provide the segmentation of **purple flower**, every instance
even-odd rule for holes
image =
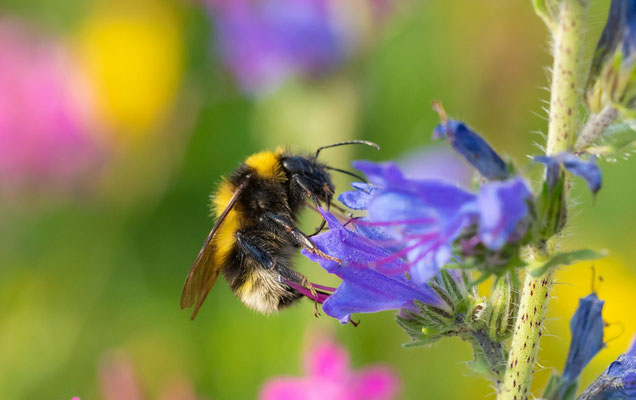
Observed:
[[[312,76],[324,73],[341,63],[351,52],[350,38],[334,17],[333,2],[329,0],[298,0],[294,1],[276,0],[208,0],[216,31],[219,51],[224,62],[235,75],[241,87],[247,92],[262,92],[277,86],[290,75],[299,75]]]
[[[473,131],[460,121],[454,120],[447,120],[438,125],[434,130],[433,135],[435,139],[445,138],[457,152],[463,156],[483,177],[489,180],[502,180],[507,179],[511,176],[509,168],[503,160],[481,136]]]
[[[356,161],[353,166],[366,174],[374,189],[367,188],[363,191],[347,192],[339,197],[341,202],[351,208],[366,206],[368,223],[381,229],[385,235],[402,244],[402,254],[408,262],[412,279],[418,283],[425,283],[438,272],[441,266],[448,262],[451,256],[451,244],[467,226],[471,224],[476,217],[475,201],[476,196],[453,185],[435,180],[410,180],[405,178],[399,168],[393,163],[378,164],[364,161]]]
[[[524,235],[530,222],[528,218],[529,212],[529,204],[532,194],[522,179],[517,177],[506,181],[489,183],[483,186],[478,195],[477,204],[479,211],[479,237],[482,243],[490,249],[497,250],[502,248],[506,243],[517,241]]]
[[[311,260],[317,262],[327,271],[336,275],[342,279],[340,286],[323,302],[322,309],[326,314],[344,323],[349,322],[352,313],[368,313],[389,310],[396,310],[413,307],[413,300],[440,307],[444,306],[443,302],[427,284],[419,284],[406,278],[404,274],[409,268],[400,255],[376,243],[377,235],[370,238],[346,228],[332,215],[324,210],[320,210],[329,225],[329,230],[315,237],[313,242],[324,252],[342,260],[341,264],[318,256],[305,250],[302,252]]]
[[[353,166],[366,174],[372,184],[353,184],[357,191],[343,193],[338,200],[352,209],[364,209],[368,214],[365,221],[359,225],[367,225],[381,231],[384,236],[393,240],[394,247],[399,249],[399,254],[406,259],[411,278],[418,283],[424,283],[437,274],[442,266],[451,260],[451,245],[469,226],[478,226],[476,239],[490,250],[500,250],[505,244],[517,241],[523,237],[530,222],[529,205],[533,196],[521,178],[485,184],[477,196],[453,185],[436,180],[414,180],[405,178],[399,168],[393,163],[378,164],[364,161],[353,162]],[[378,269],[388,274],[393,273],[386,265],[379,265]]]
[[[605,346],[603,342],[603,329],[605,324],[602,318],[602,312],[604,301],[600,300],[594,292],[579,300],[579,305],[570,322],[571,337],[571,341],[565,366],[562,377],[571,382],[576,380],[584,368],[599,351]]]
[[[599,400],[622,399],[636,399],[636,337],[630,349],[625,353],[620,355],[616,361],[612,362],[606,370],[589,386],[579,398],[581,400]]]
[[[15,21],[0,19],[0,106],[0,185],[3,193],[48,189],[62,192],[75,186],[86,178],[87,172],[95,169],[100,153],[94,136],[96,128],[91,99],[86,95],[89,88],[70,53],[60,43],[41,37]]]
[[[386,400],[394,399],[397,395],[400,387],[400,380],[392,369],[382,366],[373,366],[357,371],[352,371],[349,364],[349,357],[346,349],[330,340],[317,345],[305,357],[305,377],[279,377],[271,379],[262,388],[259,398],[261,400]]]
[[[584,179],[586,182],[590,191],[595,194],[601,189],[602,181],[602,174],[600,169],[592,157],[589,161],[585,161],[568,152],[563,152],[553,156],[537,156],[533,158],[534,161],[542,163],[547,166],[547,183],[549,187],[554,187],[558,179],[558,164],[563,165],[563,167],[571,173]]]

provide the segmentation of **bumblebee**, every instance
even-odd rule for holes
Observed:
[[[329,288],[313,285],[304,276],[292,268],[292,257],[301,246],[323,257],[339,261],[321,252],[307,235],[296,227],[297,218],[307,201],[312,201],[313,205],[330,207],[335,190],[328,170],[337,171],[363,179],[348,171],[331,167],[317,161],[321,150],[332,147],[353,144],[364,144],[379,148],[376,144],[365,141],[350,141],[320,147],[314,155],[297,155],[280,150],[259,152],[250,156],[228,177],[223,179],[212,197],[213,212],[216,216],[216,221],[197,256],[186,278],[181,298],[181,309],[194,307],[191,319],[194,319],[220,273],[223,272],[233,292],[248,308],[267,314],[283,309],[296,302],[304,295],[319,303],[329,295],[324,290]],[[314,235],[324,228],[324,219]]]

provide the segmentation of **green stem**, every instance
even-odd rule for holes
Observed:
[[[583,42],[588,0],[560,0],[558,14],[553,28],[554,42],[554,57],[547,145],[546,154],[557,154],[570,148],[578,127],[577,109],[580,103],[580,90],[583,80],[582,66]],[[547,307],[554,271],[550,270],[543,276],[536,278],[527,273],[524,282],[504,379],[499,390],[498,400],[521,400],[528,399]],[[530,258],[538,262],[548,260],[550,251],[548,247],[552,248],[558,238],[552,238],[549,244],[529,247]]]

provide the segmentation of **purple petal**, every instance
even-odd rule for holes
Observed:
[[[343,281],[337,289],[323,304],[323,311],[327,314],[343,323],[347,323],[352,313],[367,313],[388,310],[397,310],[411,305],[413,300],[435,305],[443,306],[442,301],[427,284],[417,285],[400,274],[389,276],[369,267],[375,263],[392,255],[388,250],[375,244],[371,241],[344,227],[330,213],[320,210],[329,224],[330,230],[315,237],[313,242],[324,252],[343,261],[341,265],[334,261],[328,260],[304,250],[302,251],[308,258],[321,264],[324,269],[339,276]],[[400,258],[396,258],[387,263],[394,268],[401,268],[404,263]]]
[[[602,174],[599,167],[595,162],[593,158],[586,162],[569,153],[565,153],[563,156],[563,165],[567,170],[573,174],[583,178],[586,182],[590,191],[593,193],[597,193],[601,189],[602,181]]]
[[[483,177],[489,180],[503,180],[510,177],[510,172],[506,164],[503,160],[481,136],[467,127],[464,123],[454,120],[450,120],[441,124],[434,129],[433,138],[446,138],[454,149],[468,161],[472,166],[478,170]]]
[[[384,187],[393,184],[398,184],[404,181],[404,177],[398,166],[394,162],[378,163],[362,160],[352,161],[352,166],[365,174],[371,183],[377,186]]]
[[[461,189],[454,185],[437,180],[415,180],[405,179],[399,168],[393,163],[375,163],[364,161],[355,163],[354,166],[364,172],[376,186],[370,197],[363,200],[368,212],[367,220],[364,224],[378,228],[386,236],[400,242],[402,249],[398,252],[407,259],[413,281],[423,284],[439,272],[439,269],[450,259],[450,245],[468,225],[476,222],[478,214],[476,201],[476,196]],[[379,265],[378,270],[389,275],[391,270]]]
[[[481,188],[478,198],[478,205],[480,213],[479,232],[480,239],[485,246],[493,250],[501,249],[507,242],[521,239],[527,228],[527,224],[519,225],[528,215],[528,203],[533,196],[521,177],[505,181],[488,183]]]
[[[473,173],[472,169],[463,162],[458,154],[445,146],[437,146],[416,150],[401,158],[398,163],[406,178],[412,180],[435,179],[441,180],[461,186],[468,187],[470,183]]]
[[[601,189],[602,181],[602,174],[600,169],[593,158],[588,161],[584,161],[573,154],[568,152],[563,152],[553,156],[538,156],[533,158],[535,162],[539,162],[547,165],[547,184],[553,187],[558,179],[558,170],[555,165],[561,164],[571,173],[583,178],[586,182],[591,192],[596,193]]]
[[[541,163],[546,165],[546,182],[549,188],[554,188],[559,180],[559,163],[554,157],[546,156],[535,156],[532,161],[536,162]]]
[[[367,209],[368,204],[371,199],[373,194],[377,191],[376,187],[370,184],[355,182],[350,185],[357,190],[344,192],[338,196],[338,200],[346,206],[351,209],[356,210],[363,210]]]

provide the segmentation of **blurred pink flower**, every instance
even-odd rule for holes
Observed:
[[[15,20],[0,19],[0,113],[0,193],[5,193],[27,188],[48,188],[65,190],[75,185],[80,177],[96,165],[99,152],[95,139],[95,121],[88,87],[70,54],[61,43],[34,33]]]
[[[144,394],[141,383],[135,371],[132,359],[122,350],[114,350],[108,352],[103,355],[98,370],[98,376],[101,395],[103,400],[143,400],[147,398]],[[156,399],[161,400],[197,400],[192,381],[186,377],[176,376],[165,381],[159,389]]]
[[[390,368],[382,366],[375,366],[356,371],[350,369],[348,353],[343,347],[331,341],[326,341],[314,348],[304,359],[305,377],[277,377],[266,382],[260,394],[260,400],[389,400],[395,398],[401,385],[400,380]]]

